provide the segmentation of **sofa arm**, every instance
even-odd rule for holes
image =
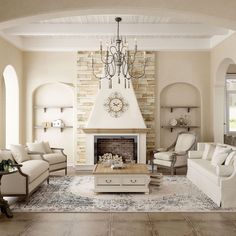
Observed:
[[[191,159],[201,159],[202,157],[203,151],[188,151],[188,158]]]
[[[217,176],[224,177],[228,177],[233,174],[234,170],[234,167],[230,165],[228,166],[222,165],[218,165],[216,168],[216,170]]]

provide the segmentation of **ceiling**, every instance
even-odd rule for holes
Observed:
[[[111,37],[115,35],[116,31],[115,15],[90,15],[88,16],[73,16],[37,21],[31,23],[18,25],[18,26],[7,28],[1,31],[1,35],[9,41],[13,43],[18,47],[26,51],[65,51],[88,50],[98,50],[100,38],[105,44]],[[137,39],[139,49],[144,50],[208,50],[218,44],[231,35],[234,31],[224,28],[211,25],[206,25],[199,21],[194,20],[189,16],[182,17],[131,15],[118,15],[122,17],[120,28],[120,33],[128,38],[130,47],[134,46],[134,39]]]

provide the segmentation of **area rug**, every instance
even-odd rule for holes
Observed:
[[[13,212],[171,212],[179,212],[214,211],[220,211],[223,209],[220,208],[209,198],[194,185],[184,176],[164,176],[161,186],[150,186],[150,194],[134,193],[107,193],[95,194],[93,191],[93,186],[94,180],[92,176],[67,176],[63,177],[50,177],[50,184],[44,183],[30,198],[28,202],[22,201],[18,201],[11,205]],[[227,209],[231,211],[233,209]]]

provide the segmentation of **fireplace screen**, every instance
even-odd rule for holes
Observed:
[[[134,159],[137,163],[137,136],[128,136],[130,135],[122,136],[118,136],[112,135],[110,136],[95,136],[94,139],[94,163],[96,164],[99,160],[99,156],[103,156],[106,153],[112,153],[110,154],[121,156],[124,162],[129,162]]]

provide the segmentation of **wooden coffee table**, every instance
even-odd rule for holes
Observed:
[[[129,164],[126,168],[122,169],[113,169],[102,164],[97,164],[93,170],[94,180],[94,191],[97,192],[140,192],[149,193],[150,172],[149,171],[147,165],[143,164]]]

